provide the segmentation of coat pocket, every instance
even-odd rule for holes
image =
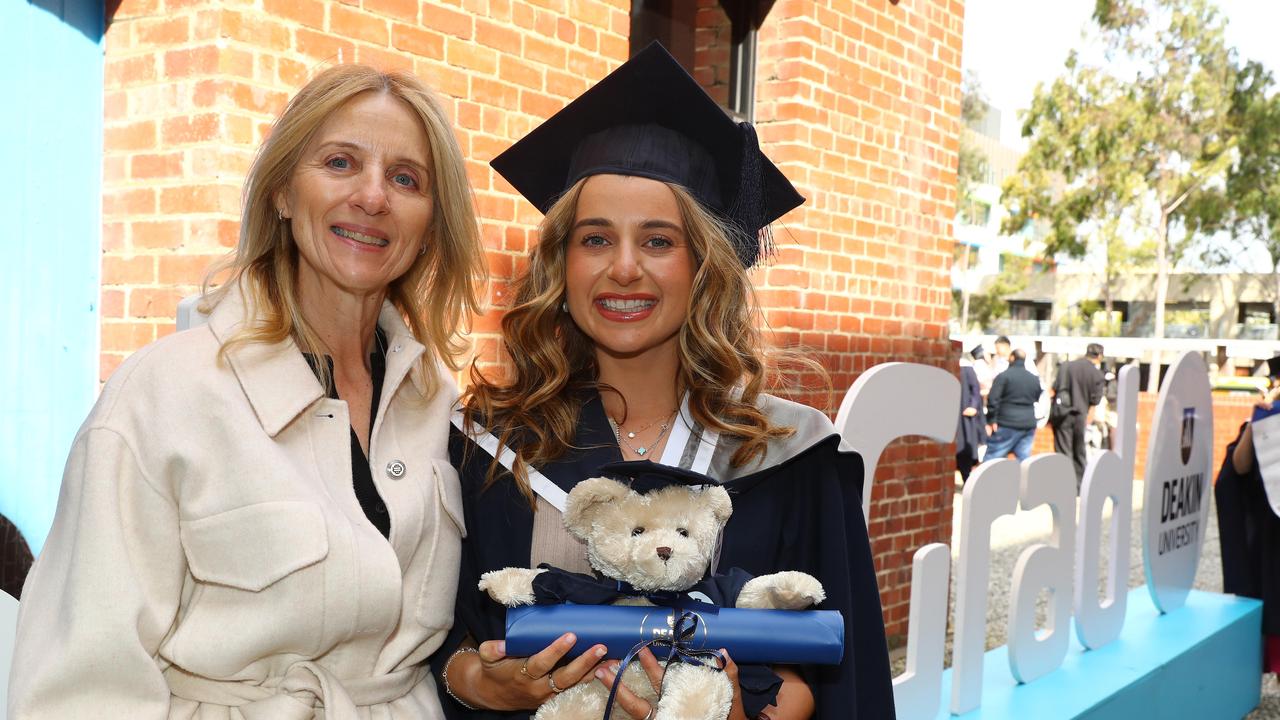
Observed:
[[[258,593],[292,573],[325,559],[329,550],[325,521],[322,512],[314,503],[303,501],[273,501],[244,506],[213,515],[180,523],[180,535],[192,575],[198,580]]]
[[[455,468],[446,461],[433,459],[432,463],[435,471],[435,479],[439,500],[445,512],[455,524],[462,538],[466,538],[466,531],[460,485],[459,476]]]
[[[424,568],[415,615],[419,624],[430,629],[448,628],[452,624],[461,549],[461,538],[466,536],[462,500],[457,471],[446,461],[433,459],[435,491],[441,511],[436,514],[434,526],[430,529],[431,555]]]

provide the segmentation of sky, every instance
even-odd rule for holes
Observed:
[[[991,104],[1002,111],[1002,140],[1009,145],[1020,147],[1018,111],[1028,107],[1038,82],[1048,82],[1060,75],[1069,50],[1082,47],[1081,32],[1089,23],[1095,0],[966,0],[962,66],[977,73],[984,92]],[[1280,45],[1275,38],[1276,27],[1280,27],[1280,3],[1269,0],[1218,0],[1217,4],[1227,19],[1227,42],[1237,48],[1239,57],[1258,60],[1280,75]]]

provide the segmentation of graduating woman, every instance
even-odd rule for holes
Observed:
[[[594,647],[576,659],[564,657],[575,640],[568,634],[530,658],[512,658],[503,653],[504,609],[476,589],[479,576],[488,570],[546,562],[571,571],[590,572],[583,545],[563,529],[560,512],[566,492],[612,461],[650,459],[707,474],[730,490],[735,508],[724,534],[717,566],[760,574],[790,569],[808,571],[823,583],[829,596],[821,608],[842,611],[846,624],[846,657],[840,666],[773,669],[772,682],[742,684],[731,718],[892,718],[890,676],[877,586],[859,496],[862,463],[856,453],[840,451],[840,439],[822,412],[765,394],[767,367],[747,270],[761,257],[761,230],[804,200],[762,152],[750,124],[734,124],[663,48],[654,43],[493,161],[494,168],[546,215],[539,238],[501,324],[508,366],[500,382],[476,374],[450,447],[462,475],[464,513],[471,540],[465,541],[455,628],[445,647],[459,647],[440,664],[447,709],[457,717],[513,717],[496,711],[527,711],[578,681],[612,683],[613,661],[630,649]],[[649,704],[623,690],[618,703],[634,719],[652,715]],[[655,681],[661,672],[647,652],[641,659]],[[738,668],[730,662],[726,670],[736,682]]]
[[[1254,442],[1252,422],[1245,422],[1234,442],[1227,446],[1223,463],[1214,486],[1225,592],[1263,600],[1263,672],[1280,673],[1280,516],[1275,509],[1280,503],[1274,488],[1267,487],[1258,463]],[[1257,405],[1269,411],[1280,396],[1280,357],[1268,359],[1273,387]]]

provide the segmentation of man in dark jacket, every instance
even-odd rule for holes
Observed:
[[[1054,429],[1055,452],[1070,456],[1075,468],[1078,491],[1083,477],[1086,464],[1086,451],[1083,431],[1093,420],[1094,407],[1101,401],[1104,385],[1104,377],[1099,368],[1104,353],[1101,344],[1091,343],[1087,347],[1086,356],[1066,363],[1060,367],[1051,391],[1054,398],[1049,419]]]
[[[984,461],[1004,458],[1012,451],[1019,461],[1024,460],[1030,455],[1036,428],[1035,405],[1041,393],[1040,380],[1025,368],[1025,350],[1013,350],[1008,368],[996,376],[988,397],[988,429],[990,436]]]

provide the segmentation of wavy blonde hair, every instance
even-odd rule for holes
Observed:
[[[592,392],[611,389],[599,382],[593,343],[560,308],[566,292],[566,251],[584,179],[569,189],[548,211],[540,227],[540,239],[525,270],[513,283],[513,302],[501,321],[505,377],[501,384],[490,381],[473,361],[471,371],[472,384],[463,399],[468,432],[482,422],[516,455],[513,475],[523,495],[534,505],[526,470],[559,459],[572,447],[581,405]],[[697,268],[684,323],[678,332],[680,364],[677,379],[677,396],[687,392],[690,413],[699,424],[742,442],[730,459],[738,467],[764,454],[768,440],[790,435],[794,429],[775,425],[755,405],[766,383],[773,352],[766,349],[758,328],[760,315],[750,279],[735,254],[726,227],[681,186],[665,182],[675,196]],[[499,477],[496,461],[491,466],[486,487]]]
[[[375,92],[398,98],[421,120],[429,145],[433,213],[421,253],[405,273],[388,284],[387,299],[400,311],[413,335],[428,348],[419,365],[425,397],[433,396],[439,385],[434,363],[438,359],[454,370],[459,370],[459,356],[467,347],[459,337],[480,309],[479,291],[488,274],[463,157],[444,110],[430,91],[413,76],[396,72],[386,73],[363,65],[341,65],[326,70],[308,83],[289,103],[258,152],[245,183],[239,243],[233,255],[213,269],[205,280],[203,309],[209,309],[238,285],[261,315],[258,323],[247,324],[223,345],[219,356],[238,344],[256,342],[275,344],[292,338],[303,352],[322,354],[324,345],[301,311],[298,280],[299,254],[288,223],[279,220],[275,200],[286,188],[308,144],[326,120],[343,105],[362,93]],[[210,291],[213,276],[229,270],[229,281]]]

